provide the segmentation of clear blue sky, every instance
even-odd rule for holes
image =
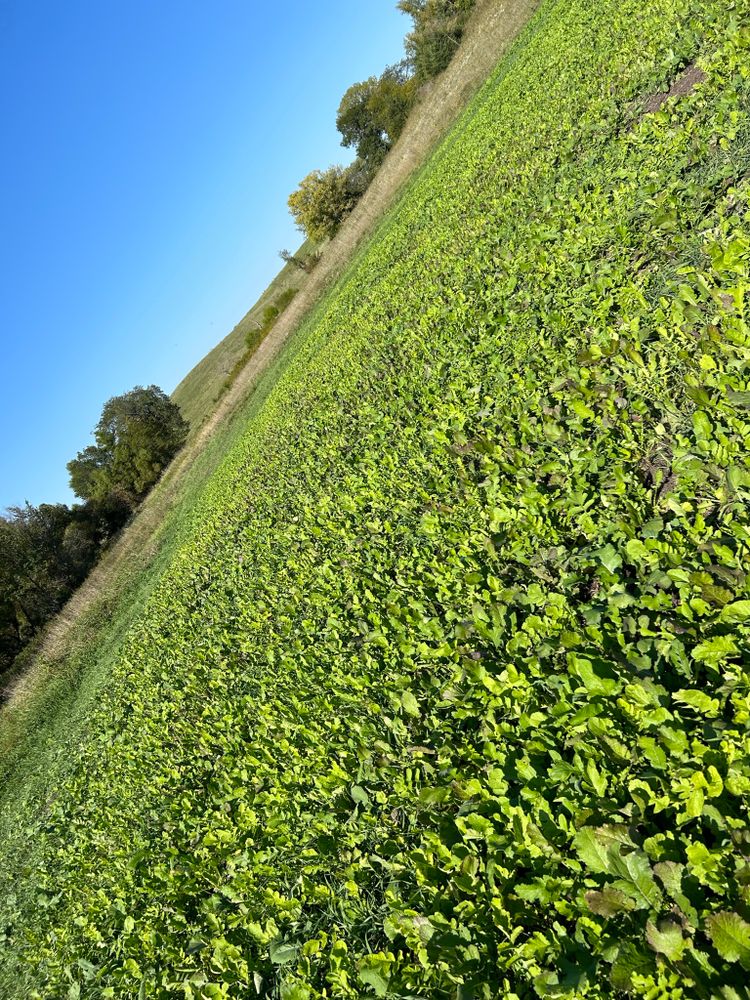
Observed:
[[[0,0],[0,230],[0,297],[2,344],[0,367],[0,511],[11,504],[70,501],[65,463],[87,444],[105,400],[138,384],[158,384],[168,392],[238,322],[281,266],[277,252],[302,242],[286,210],[286,198],[308,170],[350,160],[335,128],[335,112],[345,88],[400,59],[409,22],[391,0],[287,0],[283,4],[265,0]]]

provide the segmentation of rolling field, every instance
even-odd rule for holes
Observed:
[[[183,521],[173,559],[124,639],[75,750],[44,796],[3,804],[4,867],[0,901],[3,998],[391,998],[439,1000],[543,997],[750,998],[750,577],[750,392],[747,302],[750,285],[750,4],[744,0],[544,0],[530,24],[341,281],[303,325],[267,393],[249,409],[222,464]]]

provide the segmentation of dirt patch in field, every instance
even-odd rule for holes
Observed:
[[[675,79],[667,92],[658,92],[649,97],[644,106],[644,114],[656,113],[670,98],[686,96],[698,85],[707,79],[706,75],[703,70],[695,64],[691,64]]]
[[[116,600],[122,582],[148,568],[155,550],[154,532],[178,501],[184,475],[219,426],[244,404],[258,380],[305,315],[341,274],[358,248],[393,204],[396,197],[455,121],[539,5],[540,0],[479,0],[450,66],[426,88],[399,139],[362,199],[323,253],[322,259],[292,303],[287,307],[215,410],[170,466],[162,480],[115,543],[45,631],[32,666],[14,682],[5,712],[33,691],[56,662],[93,641],[98,626],[84,627],[83,620],[87,613]]]

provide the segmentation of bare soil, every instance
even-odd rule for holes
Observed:
[[[701,68],[692,63],[674,80],[668,91],[655,93],[649,97],[644,106],[644,114],[656,113],[670,98],[686,96],[697,86],[706,80],[706,75]]]

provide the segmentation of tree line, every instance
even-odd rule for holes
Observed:
[[[0,683],[22,650],[84,580],[109,542],[122,528],[184,442],[189,429],[178,408],[160,388],[153,386],[136,388],[107,402],[94,432],[94,443],[81,450],[67,465],[72,490],[82,502],[70,506],[60,503],[13,507],[0,523]]]
[[[367,189],[389,151],[400,135],[425,83],[446,68],[461,40],[470,14],[477,0],[400,0],[397,7],[412,18],[412,29],[405,38],[406,58],[399,63],[386,68],[382,74],[354,84],[343,95],[337,114],[336,125],[342,137],[342,145],[354,150],[355,158],[349,166],[334,165],[325,170],[315,170],[306,176],[288,199],[289,208],[299,228],[312,240],[321,241],[332,237]]]

